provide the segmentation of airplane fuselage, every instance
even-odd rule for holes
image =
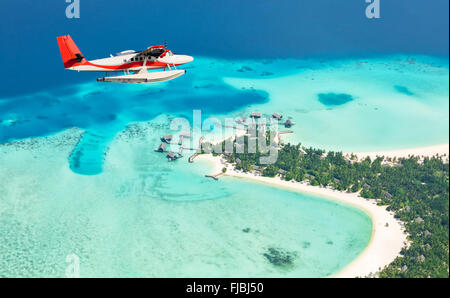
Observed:
[[[78,48],[69,35],[56,37],[65,69],[80,71],[109,72],[124,72],[125,75],[100,78],[96,80],[100,82],[114,82],[135,83],[139,84],[168,81],[185,74],[187,70],[178,70],[176,66],[185,64],[194,61],[193,57],[185,55],[176,55],[163,45],[151,46],[144,50],[139,52],[131,50],[123,51],[107,58],[92,60],[88,60],[83,56]],[[147,72],[150,69],[159,69],[163,67],[164,71]]]
[[[67,68],[67,69],[79,71],[91,71],[114,72],[135,71],[143,68],[144,64],[147,69],[165,68],[185,64],[193,61],[192,56],[182,55],[175,55],[170,52],[163,57],[152,57],[145,61],[146,57],[137,55],[137,53],[126,54],[88,61],[84,60],[80,63],[78,63],[73,66]]]

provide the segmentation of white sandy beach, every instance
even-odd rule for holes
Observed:
[[[368,156],[372,159],[374,159],[378,156],[382,156],[389,157],[406,158],[413,155],[422,157],[429,157],[437,155],[446,155],[448,160],[449,152],[449,144],[440,144],[442,145],[429,146],[425,147],[413,148],[397,150],[384,151],[372,152],[360,152],[355,154],[359,159],[363,159]]]
[[[302,183],[285,181],[280,179],[279,177],[275,178],[256,176],[252,174],[237,172],[228,165],[226,175],[235,177],[248,179],[290,189],[301,192],[305,192],[325,197],[352,205],[363,210],[371,217],[373,224],[373,230],[371,240],[366,249],[351,263],[339,273],[333,277],[365,277],[372,273],[375,273],[392,262],[399,254],[401,250],[407,243],[407,236],[401,222],[394,218],[393,212],[387,211],[385,206],[377,206],[375,200],[368,200],[360,197],[356,194],[347,193],[321,187],[316,187]],[[213,173],[215,174],[220,172],[224,166],[221,162],[219,157],[214,157],[211,155],[200,155],[197,159],[211,162],[214,166]]]

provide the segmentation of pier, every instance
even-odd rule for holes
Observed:
[[[280,134],[284,134],[295,133],[291,130],[286,130],[288,131],[283,131],[277,132]]]
[[[199,155],[201,154],[197,152],[196,153],[189,157],[188,161],[190,162],[188,163],[193,163],[195,158]]]
[[[220,173],[213,175],[205,175],[205,177],[210,178],[211,178],[217,181],[218,180],[220,180],[217,178],[225,173],[221,172]]]

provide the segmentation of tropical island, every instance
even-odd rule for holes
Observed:
[[[404,244],[398,256],[389,264],[377,272],[371,272],[367,276],[416,278],[436,277],[449,278],[449,162],[447,153],[425,156],[410,155],[406,157],[379,156],[372,158],[367,154],[365,158],[358,154],[348,154],[305,147],[300,144],[284,144],[277,134],[271,134],[264,129],[255,128],[254,133],[241,136],[244,144],[237,142],[237,136],[218,143],[204,143],[200,152],[205,155],[212,152],[213,158],[208,158],[217,164],[216,171],[220,168],[220,173],[212,176],[226,175],[258,179],[263,182],[269,183],[281,180],[280,185],[290,182],[338,192],[359,195],[361,201],[372,198],[378,206],[385,206],[387,211],[392,212],[395,218],[401,222],[408,239]],[[274,143],[274,138],[280,141],[276,145],[279,156],[273,164],[261,164],[260,157],[268,157],[270,153],[262,151],[256,143],[256,153],[248,153],[249,140],[265,133],[267,147]],[[219,154],[214,152],[225,152],[226,143],[231,141],[233,145],[233,152]],[[448,152],[448,146],[444,146],[444,152]],[[219,165],[219,155],[221,160]]]

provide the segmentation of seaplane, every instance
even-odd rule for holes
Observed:
[[[118,53],[107,58],[98,59],[89,61],[84,57],[72,39],[70,35],[56,37],[65,69],[80,71],[90,71],[105,72],[106,76],[96,80],[102,82],[134,83],[139,84],[159,82],[171,80],[186,74],[186,70],[178,70],[177,66],[192,62],[195,58],[185,55],[176,55],[164,45],[157,45],[149,47],[142,51],[127,50]],[[124,75],[108,76],[108,73],[120,73],[121,71]],[[163,69],[163,71],[158,71],[148,72],[153,69]]]

